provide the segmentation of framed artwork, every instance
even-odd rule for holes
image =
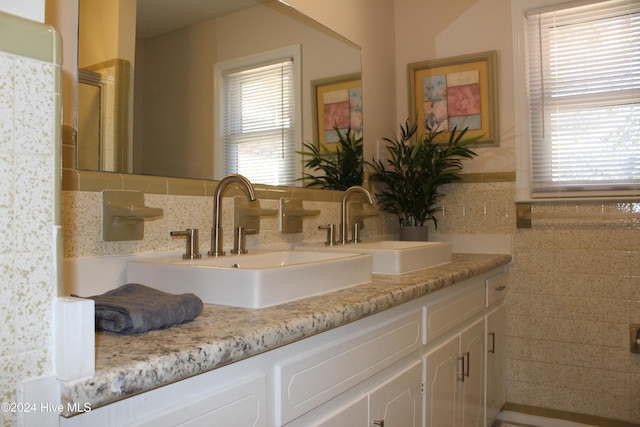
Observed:
[[[467,127],[466,137],[483,135],[474,145],[499,145],[498,98],[496,60],[497,54],[495,50],[480,53],[408,64],[410,109],[411,117],[415,117],[423,124],[418,126],[418,133],[422,134],[428,126],[444,132],[436,140],[443,142],[448,141],[451,132],[455,127],[459,131]]]
[[[345,133],[349,127],[354,132],[356,137],[361,137],[363,131],[361,73],[355,73],[324,79],[311,81],[314,110],[314,133],[318,147],[325,146],[331,151],[335,151],[338,141],[337,132],[333,129],[337,126],[341,133]]]

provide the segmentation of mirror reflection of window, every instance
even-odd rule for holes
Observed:
[[[218,94],[221,107],[220,116],[223,146],[222,150],[224,162],[220,165],[221,177],[230,174],[242,174],[252,181],[272,185],[294,185],[299,172],[296,166],[298,157],[296,153],[300,148],[297,143],[300,125],[300,118],[297,90],[300,86],[300,75],[296,56],[299,56],[299,47],[281,49],[254,57],[248,57],[226,63],[219,64],[218,69],[222,89]]]

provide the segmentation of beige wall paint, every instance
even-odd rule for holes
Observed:
[[[118,43],[119,38],[117,33],[118,23],[118,4],[115,2],[94,2],[88,0],[83,4],[79,6],[79,34],[82,34],[84,42],[78,44],[78,68],[84,68],[117,57]]]
[[[325,0],[321,2],[314,0],[287,0],[286,3],[342,35],[361,47],[362,51],[364,146],[365,158],[369,160],[375,155],[376,143],[396,130],[396,95],[394,41],[394,0]]]
[[[430,0],[395,0],[396,18],[396,74],[398,122],[403,122],[409,115],[408,76],[407,65],[411,63],[456,56],[492,50],[496,50],[498,54],[498,69],[500,145],[496,147],[475,149],[479,155],[476,159],[465,163],[465,172],[499,172],[515,170],[515,119],[513,113],[513,82],[510,3],[508,0],[467,0],[452,2],[445,2]]]
[[[479,156],[465,165],[467,172],[499,172],[515,170],[515,162],[512,71],[511,60],[511,42],[510,5],[508,0],[468,0],[452,2],[440,2],[429,0],[412,0],[378,1],[375,8],[368,2],[360,0],[346,3],[341,1],[317,3],[310,0],[289,0],[289,4],[306,14],[342,34],[362,47],[365,138],[365,154],[368,159],[376,154],[376,142],[398,132],[398,127],[409,115],[407,73],[407,64],[417,62],[490,50],[498,50],[500,129],[500,146],[477,149]],[[396,99],[393,106],[388,105],[388,99]]]
[[[136,95],[134,117],[134,173],[158,175],[163,171],[173,171],[172,176],[191,176],[210,180],[213,176],[213,124],[214,104],[213,69],[217,54],[215,20],[210,20],[138,43],[137,70],[135,85]]]

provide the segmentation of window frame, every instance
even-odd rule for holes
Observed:
[[[216,63],[214,67],[214,89],[215,93],[214,134],[215,141],[214,146],[214,177],[218,180],[224,178],[225,162],[223,139],[224,141],[224,74],[230,71],[245,68],[262,65],[287,58],[293,58],[294,90],[294,99],[295,105],[294,118],[295,152],[300,151],[302,147],[302,137],[301,64],[301,45],[293,45]],[[302,161],[297,154],[294,158],[292,167],[295,178],[302,175]],[[270,183],[260,183],[262,184],[273,185]]]
[[[511,9],[513,53],[514,104],[516,159],[516,202],[552,202],[575,201],[620,201],[637,200],[640,195],[640,191],[631,191],[622,193],[616,190],[592,192],[584,191],[576,195],[576,192],[558,193],[553,196],[541,197],[534,197],[531,176],[531,162],[532,156],[531,149],[529,120],[530,116],[528,93],[526,43],[525,34],[527,30],[526,12],[534,9],[579,3],[574,0],[511,0]]]

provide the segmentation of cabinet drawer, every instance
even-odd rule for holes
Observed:
[[[501,273],[500,275],[494,276],[486,280],[487,298],[487,306],[489,306],[495,302],[505,297],[506,293],[507,285],[507,273]]]
[[[187,416],[191,419],[179,425],[183,427],[195,427],[205,425],[218,426],[225,426],[238,425],[255,427],[266,426],[266,416],[263,409],[266,401],[266,377],[261,377],[247,381],[224,391],[190,403],[175,411],[176,415]],[[149,426],[176,425],[169,417],[163,417],[148,424]],[[176,417],[176,421],[180,418]]]
[[[426,307],[425,325],[426,339],[425,344],[437,337],[452,329],[465,320],[484,309],[485,303],[485,288],[484,283],[479,283],[468,290],[462,293],[450,297],[442,301]]]
[[[137,427],[214,426],[234,426],[267,427],[266,402],[267,398],[266,377],[263,373],[247,373],[243,375],[238,369],[231,369],[235,376],[218,375],[213,371],[165,386],[68,418],[60,417],[59,422],[60,427],[102,427],[123,426]],[[247,365],[240,361],[241,366],[247,369]]]
[[[309,425],[308,427],[333,427],[338,426],[361,427],[368,427],[368,416],[369,404],[367,395],[362,395],[358,399],[348,403],[336,411],[329,414],[319,421]]]
[[[313,352],[308,352],[297,358],[279,363],[275,367],[276,391],[275,413],[276,417],[276,425],[280,426],[311,410],[361,382],[417,349],[420,345],[420,313],[416,312],[379,327],[345,337],[341,342]]]

